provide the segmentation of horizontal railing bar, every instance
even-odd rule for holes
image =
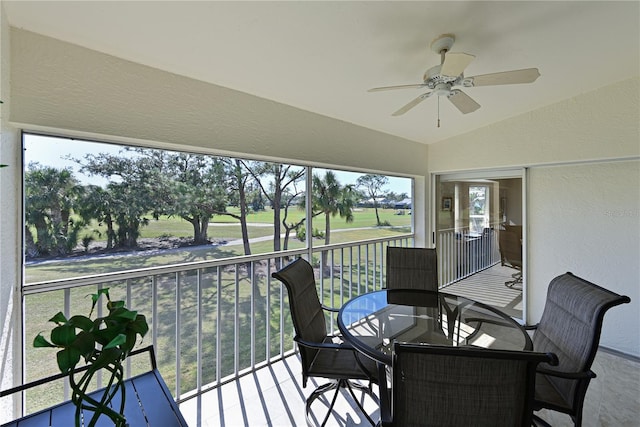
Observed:
[[[261,254],[221,258],[213,260],[195,261],[191,262],[127,270],[63,279],[30,283],[23,286],[23,295],[28,295],[57,290],[92,285],[99,283],[128,280],[155,275],[168,274],[191,270],[247,263],[254,261],[259,261],[307,254],[309,249],[303,248]],[[390,237],[370,239],[352,242],[319,246],[312,248],[313,253],[361,245],[412,238],[414,234],[404,234]]]
[[[318,252],[358,246],[363,246],[371,244],[399,240],[409,239],[414,238],[414,234],[401,234],[392,236],[389,237],[360,240],[353,242],[341,243],[325,245],[317,246],[313,246],[313,252]]]

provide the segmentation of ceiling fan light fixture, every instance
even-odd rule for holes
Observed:
[[[445,83],[440,83],[435,86],[434,91],[436,95],[441,96],[449,96],[451,91],[451,84]]]

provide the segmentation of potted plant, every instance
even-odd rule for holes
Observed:
[[[92,306],[88,317],[81,315],[76,315],[67,319],[61,311],[49,320],[57,325],[51,331],[49,342],[39,333],[34,340],[34,347],[52,347],[61,349],[57,352],[57,363],[61,372],[67,374],[72,390],[72,400],[76,407],[75,418],[75,427],[80,427],[82,409],[93,411],[92,419],[84,424],[89,427],[95,426],[100,416],[104,415],[110,418],[116,427],[128,426],[124,415],[125,394],[123,362],[136,344],[137,335],[143,338],[149,329],[145,316],[127,309],[124,301],[111,301],[107,287],[92,295]],[[87,389],[95,374],[102,369],[109,374],[109,380],[101,398],[93,398],[87,394]],[[90,319],[102,294],[106,299],[108,312],[107,316]],[[75,372],[74,371],[82,356],[87,366],[86,370]],[[110,403],[117,394],[121,394],[119,408],[111,408]]]

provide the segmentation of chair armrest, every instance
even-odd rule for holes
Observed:
[[[321,305],[322,309],[326,311],[335,312],[335,313],[339,312],[340,309],[338,308],[329,307],[324,305]]]
[[[294,339],[295,342],[305,347],[317,349],[322,350],[346,350],[355,351],[355,349],[350,345],[346,343],[322,343],[312,342],[306,341],[296,336]]]
[[[566,372],[546,369],[541,367],[537,368],[536,373],[567,379],[571,379],[578,380],[582,379],[595,378],[596,374],[591,370],[587,371],[577,372]]]

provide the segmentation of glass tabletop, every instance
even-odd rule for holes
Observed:
[[[440,292],[421,290],[382,290],[361,295],[350,300],[342,307],[338,315],[338,325],[345,340],[366,355],[380,362],[390,365],[393,345],[395,341],[431,345],[480,347],[507,350],[532,350],[532,342],[525,329],[508,315],[492,307],[464,297]]]

